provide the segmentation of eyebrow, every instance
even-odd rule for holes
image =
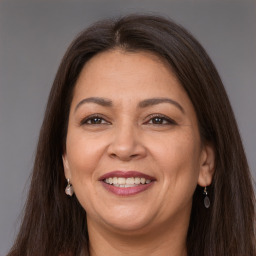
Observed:
[[[146,99],[140,102],[139,101],[138,107],[142,108],[146,108],[147,107],[152,106],[163,103],[168,103],[173,105],[177,107],[183,113],[185,113],[184,108],[176,101],[172,99],[168,98],[149,98],[151,99]],[[91,98],[86,98],[80,101],[76,106],[74,111],[75,111],[82,105],[86,103],[93,103],[97,104],[101,106],[108,107],[112,107],[113,105],[112,101],[108,99],[99,97],[89,97]]]
[[[168,98],[149,98],[151,99],[147,99],[140,102],[139,105],[140,108],[144,108],[155,105],[163,103],[169,103],[175,106],[180,110],[181,110],[182,113],[185,113],[185,111],[183,107],[176,101],[172,99]]]
[[[89,97],[91,98],[86,98],[82,100],[76,105],[75,110],[75,111],[82,105],[86,103],[93,103],[103,106],[107,107],[111,107],[112,106],[112,102],[111,100],[99,97]]]

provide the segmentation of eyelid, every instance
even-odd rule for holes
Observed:
[[[80,125],[100,125],[111,124],[109,123],[111,122],[107,121],[106,117],[105,117],[101,114],[97,113],[93,113],[95,114],[92,114],[81,119],[80,123],[79,121]],[[93,124],[85,123],[89,120],[93,119],[94,118],[98,118],[103,120],[106,122],[99,124]]]
[[[143,124],[146,124],[150,122],[153,118],[158,117],[163,119],[167,121],[169,123],[165,124],[151,124],[154,125],[177,125],[178,123],[173,119],[163,114],[157,113],[153,113],[155,114],[151,114],[146,117],[147,122],[146,120]]]

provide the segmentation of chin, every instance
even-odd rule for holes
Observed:
[[[101,220],[109,230],[110,229],[119,233],[121,233],[129,234],[129,233],[133,234],[134,232],[139,233],[147,232],[148,230],[149,224],[152,223],[153,216],[147,216],[140,211],[136,212],[132,211],[130,215],[129,212],[123,213],[122,214],[118,213],[114,214],[114,210],[110,216],[102,216]]]
[[[144,220],[140,222],[136,221],[134,222],[130,220],[129,222],[125,222],[121,221],[119,223],[116,219],[114,222],[108,222],[107,225],[114,231],[120,234],[130,235],[139,234],[144,234],[148,232],[150,230],[148,226],[148,223],[144,222],[146,221]]]

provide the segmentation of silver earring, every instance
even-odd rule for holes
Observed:
[[[74,193],[72,185],[71,186],[70,181],[68,178],[67,181],[68,183],[65,189],[66,196],[67,195],[71,197],[73,194]]]
[[[207,189],[205,186],[203,194],[205,195],[204,202],[204,204],[205,208],[209,208],[210,206],[210,200],[208,196],[207,197],[208,192],[207,194]]]

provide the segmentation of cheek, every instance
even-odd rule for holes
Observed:
[[[162,171],[164,185],[168,191],[180,193],[187,191],[189,194],[193,193],[196,186],[199,173],[200,165],[200,143],[199,136],[193,132],[194,131],[189,129],[185,132],[179,133],[174,133],[166,139],[162,140],[160,144],[156,144],[155,151],[159,160],[160,167]]]
[[[178,136],[172,137],[167,141],[165,142],[164,147],[161,151],[161,154],[158,154],[159,163],[161,163],[162,176],[161,177],[161,188],[158,196],[159,200],[165,203],[160,204],[161,214],[167,218],[169,216],[175,214],[182,216],[182,214],[186,212],[190,212],[192,201],[193,196],[197,183],[199,172],[199,149],[198,144],[195,139],[191,139],[191,136]],[[159,150],[160,153],[160,147]]]
[[[196,165],[198,167],[199,162],[200,150],[200,143],[199,136],[191,129],[185,129],[185,131],[178,131],[168,136],[163,137],[159,143],[154,143],[154,150],[158,156],[162,159],[161,162],[164,163],[165,167],[169,168],[176,167],[180,166],[181,168],[187,165],[192,167]]]
[[[68,137],[67,142],[67,155],[71,172],[73,185],[80,184],[80,183],[84,184],[89,182],[93,180],[94,172],[96,168],[103,151],[104,144],[99,143],[99,140],[95,145],[95,139],[93,140],[85,136],[75,133],[71,133]]]
[[[97,143],[95,146],[95,141],[85,137],[74,133],[72,134],[70,133],[67,140],[67,154],[71,176],[71,180],[74,190],[76,196],[78,200],[82,206],[88,214],[94,209],[95,196],[97,198],[95,190],[95,186],[97,182],[97,168],[103,151],[104,145]],[[94,193],[91,192],[94,191]]]

